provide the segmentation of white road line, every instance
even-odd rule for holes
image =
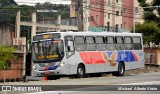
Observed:
[[[73,94],[77,92],[80,92],[78,91],[45,91],[44,92],[40,92],[28,93],[25,94],[71,94],[72,93]]]

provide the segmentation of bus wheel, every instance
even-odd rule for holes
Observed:
[[[118,66],[118,71],[116,72],[111,73],[114,75],[112,76],[123,76],[125,71],[125,67],[123,63],[120,62]]]
[[[83,78],[85,75],[85,70],[84,66],[80,64],[79,66],[78,64],[77,73],[77,77],[79,78]]]

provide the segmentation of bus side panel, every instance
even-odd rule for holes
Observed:
[[[92,64],[87,64],[84,62],[83,61],[79,53],[80,52],[75,52],[75,54],[69,57],[66,61],[67,61],[66,66],[69,71],[69,74],[77,74],[77,70],[78,64],[82,63],[83,64],[85,65],[85,69],[86,73],[91,73],[95,72],[95,66]]]
[[[141,68],[145,67],[144,66],[144,55],[142,50],[138,50],[134,51],[134,54],[137,59],[136,61],[132,63],[132,69]]]

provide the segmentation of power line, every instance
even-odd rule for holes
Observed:
[[[96,12],[107,13],[109,13],[101,10],[98,10],[90,8],[87,8],[87,5],[86,7],[82,7]],[[122,17],[134,18],[131,16],[126,16],[122,15]],[[116,13],[114,14],[115,13],[111,13],[109,14],[116,15]]]
[[[114,8],[115,8],[117,7],[113,5],[111,6],[110,6],[103,4],[98,3],[100,5],[109,7]],[[132,10],[128,12],[127,10],[127,12],[128,14],[132,14],[134,10],[135,9],[126,9],[128,10]],[[87,7],[94,8],[104,10],[106,10],[105,8],[102,8],[104,9],[97,7],[93,7],[89,6]],[[112,10],[107,10],[107,11],[108,11],[117,12]],[[95,4],[96,3],[97,4],[97,2],[90,2]],[[123,7],[118,7],[121,8]],[[99,2],[100,2],[100,1],[99,0]],[[82,4],[82,6],[83,6],[83,5]],[[121,11],[122,11],[122,10],[121,9]],[[130,13],[130,12],[131,12],[132,13]]]
[[[104,6],[115,8],[119,8],[117,9],[122,8],[124,7],[118,6],[116,5],[118,4],[112,4],[112,5],[107,3],[105,4],[102,3],[100,1],[96,2],[92,2],[94,1],[90,2],[90,4],[96,4],[97,5],[98,4]],[[129,7],[133,8],[133,6],[126,5],[120,4],[117,5],[121,5]],[[132,9],[127,9],[130,10],[134,10]],[[101,3],[97,3],[99,2]],[[124,2],[124,1],[123,0],[123,2]],[[84,1],[84,3],[85,3],[85,2]],[[134,3],[133,2],[133,4],[134,4]],[[107,4],[108,4],[108,5],[107,6]],[[125,8],[126,8],[127,7],[125,7]]]

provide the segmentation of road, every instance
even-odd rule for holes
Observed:
[[[111,94],[109,93],[118,94],[126,94],[130,93],[131,94],[137,92],[137,94],[160,94],[160,72],[148,72],[150,73],[132,74],[127,76],[119,77],[110,76],[106,77],[99,77],[89,78],[73,79],[69,79],[65,78],[57,80],[41,81],[36,81],[22,82],[6,83],[0,84],[3,85],[20,85],[24,86],[31,85],[35,85],[39,87],[42,87],[42,92],[36,92],[38,94],[98,94],[107,94],[105,93]],[[131,91],[123,90],[125,91],[118,90],[119,85],[121,85],[123,89],[124,85],[133,85],[135,86],[131,88],[134,88],[138,86],[136,85],[146,85],[150,87],[151,84],[151,86],[156,85],[156,86],[152,88],[156,88],[159,90],[149,91],[144,90],[136,91]],[[35,91],[34,93],[29,93],[31,94],[35,94]],[[48,86],[45,85],[50,85]],[[43,90],[48,90],[46,91]]]

